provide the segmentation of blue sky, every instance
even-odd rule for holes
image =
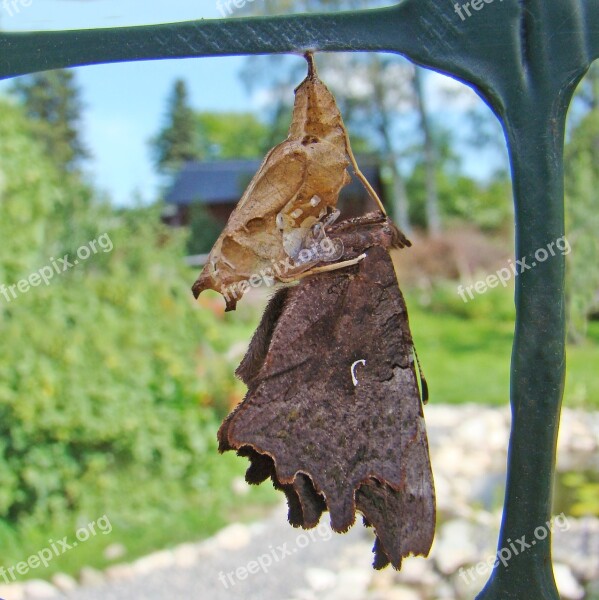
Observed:
[[[244,59],[240,57],[226,57],[128,63],[84,67],[75,69],[85,105],[84,138],[94,157],[87,166],[96,185],[109,193],[115,204],[129,204],[136,190],[146,201],[156,199],[159,183],[152,169],[147,141],[155,133],[162,122],[166,101],[175,78],[184,78],[188,84],[191,104],[198,110],[253,110],[258,108],[241,83],[239,75]],[[215,0],[170,0],[163,2],[135,2],[128,0],[30,0],[30,6],[23,6],[20,0],[12,0],[16,5],[0,5],[0,24],[3,30],[15,31],[89,28],[148,24],[220,17]],[[489,172],[477,155],[465,158],[467,170],[479,175]],[[435,76],[430,84],[433,88],[441,76]],[[7,83],[1,83],[0,89],[6,89]]]
[[[158,182],[152,170],[147,142],[161,124],[167,98],[175,78],[182,77],[188,82],[192,106],[207,110],[242,110],[248,107],[249,98],[239,79],[238,73],[243,61],[241,57],[158,61],[92,66],[75,69],[85,104],[84,138],[93,155],[88,167],[98,187],[109,192],[115,203],[124,204],[130,202],[134,190],[138,190],[147,201],[155,198]],[[70,29],[147,24],[219,17],[216,5],[209,0],[169,0],[165,2],[134,2],[130,0],[32,0],[30,7],[22,6],[10,16],[0,3],[0,24],[4,30],[31,30]]]

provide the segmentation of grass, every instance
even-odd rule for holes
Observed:
[[[497,311],[480,309],[478,315],[472,318],[450,312],[438,312],[433,301],[429,306],[424,306],[416,293],[406,294],[412,332],[431,393],[431,402],[455,404],[466,403],[478,403],[490,405],[503,405],[509,402],[509,376],[514,324],[512,310]],[[599,322],[590,322],[588,339],[579,346],[568,346],[566,383],[564,406],[599,410],[599,379],[596,375],[596,366],[599,362]],[[493,290],[493,293],[502,294],[511,299],[509,290]]]

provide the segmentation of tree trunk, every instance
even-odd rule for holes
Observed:
[[[439,205],[437,185],[437,155],[432,134],[424,97],[422,86],[422,72],[421,68],[416,66],[414,71],[413,84],[416,100],[416,104],[420,119],[424,148],[424,154],[426,177],[425,183],[426,189],[425,205],[427,222],[427,227],[429,234],[433,235],[438,234],[441,230],[441,223],[439,211]]]

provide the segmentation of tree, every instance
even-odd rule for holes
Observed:
[[[437,167],[438,161],[432,127],[427,108],[423,85],[424,70],[416,65],[413,70],[412,82],[415,102],[419,116],[423,147],[424,161],[426,169],[426,201],[425,201],[427,221],[427,228],[430,234],[438,234],[441,229],[441,223],[439,211],[439,204],[437,178]]]
[[[251,113],[237,113],[199,112],[194,115],[197,141],[197,156],[203,160],[210,159],[260,158],[267,152],[269,132],[268,128]]]
[[[45,152],[60,170],[70,172],[76,171],[82,159],[88,158],[89,154],[80,137],[80,127],[83,105],[80,92],[73,71],[63,69],[44,72],[18,78],[12,86],[12,90],[24,107],[27,115],[34,121],[36,135],[45,147]]]
[[[189,103],[186,83],[181,78],[175,81],[171,95],[168,101],[167,111],[164,125],[156,137],[150,141],[154,162],[158,171],[164,174],[170,173],[174,171],[187,161],[198,159],[200,154],[197,142],[196,126],[194,112]]]

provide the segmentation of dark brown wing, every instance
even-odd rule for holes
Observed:
[[[220,451],[235,449],[252,460],[246,479],[255,484],[271,477],[276,487],[287,493],[290,523],[313,528],[324,510],[329,508],[333,530],[344,532],[354,523],[357,509],[377,533],[375,567],[380,568],[390,563],[397,568],[408,553],[427,555],[433,540],[435,516],[434,491],[424,422],[413,356],[413,346],[406,309],[389,256],[384,248],[377,246],[367,250],[367,256],[358,266],[310,277],[274,297],[238,372],[250,389],[242,404],[225,421],[219,432]]]

